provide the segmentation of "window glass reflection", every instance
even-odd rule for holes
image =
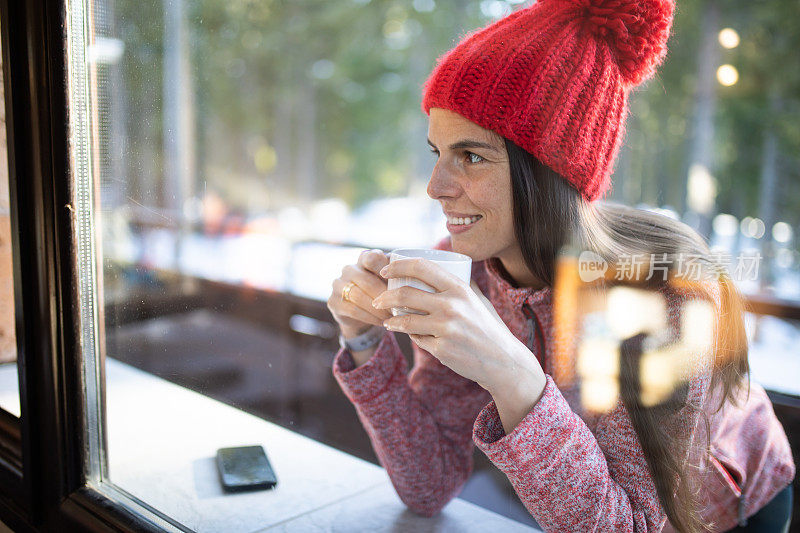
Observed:
[[[325,306],[333,279],[366,248],[432,247],[447,234],[441,209],[425,192],[434,162],[425,143],[427,121],[419,109],[420,85],[438,57],[461,33],[507,14],[521,2],[301,2],[88,0],[85,4],[88,31],[85,51],[89,108],[84,162],[91,166],[97,248],[98,358],[106,368],[108,479],[172,519],[199,530],[224,530],[232,516],[241,516],[242,526],[277,522],[386,481],[381,472],[364,466],[378,461],[357,416],[330,374],[339,332]],[[632,96],[628,137],[617,167],[612,199],[685,221],[701,232],[727,261],[740,290],[750,295],[800,300],[800,271],[794,235],[800,209],[779,190],[794,191],[796,182],[774,165],[797,144],[792,127],[753,133],[752,120],[759,113],[796,104],[796,95],[782,85],[768,102],[735,92],[754,73],[714,68],[722,59],[752,66],[760,56],[719,29],[723,15],[689,3],[676,20],[672,52],[657,81]],[[255,494],[235,499],[221,492],[213,459],[218,447],[263,444],[282,484],[296,483],[292,501],[276,500],[267,505]],[[774,369],[795,361],[789,345],[800,336],[795,326],[769,316],[750,329],[754,377],[782,392],[800,395],[800,389]],[[478,453],[474,477],[462,497],[524,523],[530,518],[505,479]],[[740,30],[741,42],[759,39],[758,19]],[[719,37],[722,48],[706,56],[708,36]],[[749,146],[744,167],[736,155],[740,146]],[[406,357],[410,357],[410,342],[401,338]],[[778,62],[786,50],[773,49]]]

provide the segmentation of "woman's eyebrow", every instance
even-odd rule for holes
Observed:
[[[475,140],[468,139],[464,139],[450,145],[449,148],[451,150],[455,150],[467,148],[481,148],[490,150],[495,152],[499,152],[500,150],[494,146],[490,144],[483,142]],[[431,147],[436,148],[436,146],[428,139],[426,140]]]

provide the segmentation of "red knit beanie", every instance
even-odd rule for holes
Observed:
[[[666,42],[671,30],[674,5],[672,0],[543,0],[465,36],[456,47],[440,57],[423,90],[422,109],[429,115],[431,107],[448,109],[512,141],[567,179],[589,202],[597,199],[610,189],[613,164],[624,136],[628,94],[631,88],[650,77],[666,55]]]

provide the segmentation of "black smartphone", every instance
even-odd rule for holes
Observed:
[[[226,492],[237,492],[272,488],[278,483],[274,472],[262,446],[261,445],[222,448],[217,451],[217,466],[221,477],[223,488]]]

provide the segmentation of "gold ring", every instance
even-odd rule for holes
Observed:
[[[343,288],[342,293],[342,299],[345,301],[351,301],[349,297],[351,291],[355,284],[354,282],[350,282]]]

